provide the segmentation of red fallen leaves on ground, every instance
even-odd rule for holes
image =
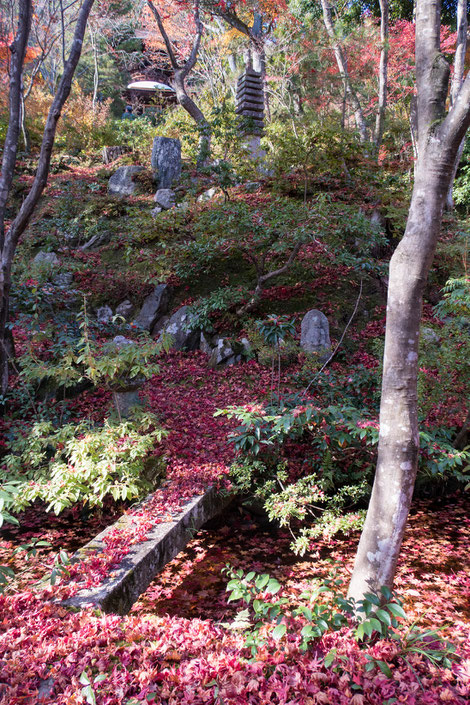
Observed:
[[[253,362],[219,371],[208,370],[203,355],[169,354],[161,364],[161,373],[147,384],[148,402],[170,432],[162,447],[168,458],[168,480],[145,507],[129,512],[134,522],[130,529],[109,533],[105,552],[71,568],[71,581],[40,592],[30,589],[0,597],[0,704],[40,703],[39,690],[51,690],[41,702],[63,704],[84,702],[79,677],[84,670],[92,681],[99,673],[106,678],[93,686],[98,705],[121,705],[131,700],[176,705],[218,703],[229,705],[345,703],[380,705],[388,701],[424,705],[446,702],[464,705],[470,695],[470,643],[468,638],[470,581],[467,547],[470,533],[468,501],[445,507],[423,506],[412,516],[397,576],[397,587],[411,617],[422,616],[424,626],[453,625],[446,631],[457,641],[462,660],[452,671],[434,669],[414,655],[408,664],[394,657],[393,642],[381,641],[374,645],[374,656],[390,662],[392,680],[378,671],[365,672],[365,655],[346,631],[327,635],[307,655],[299,652],[296,634],[277,645],[273,641],[250,663],[241,635],[225,631],[218,623],[233,614],[233,607],[227,608],[220,568],[227,561],[246,569],[269,572],[280,580],[285,594],[295,599],[313,577],[325,576],[328,557],[341,563],[337,571],[347,579],[358,537],[318,542],[317,554],[309,559],[295,559],[287,550],[288,536],[264,534],[242,518],[212,534],[204,532],[163,573],[127,617],[104,616],[87,609],[74,614],[48,599],[70,596],[80,587],[96,585],[128,551],[130,543],[141,540],[155,522],[178,510],[183,502],[215,480],[223,480],[233,452],[225,442],[229,421],[212,415],[217,407],[252,402],[268,392],[271,372]],[[92,409],[97,416],[104,414],[108,397],[92,394],[74,402],[76,414]],[[322,657],[333,647],[346,658],[335,668],[325,668]]]
[[[452,625],[452,633],[464,658],[452,671],[432,669],[416,656],[409,657],[411,667],[397,657],[394,642],[378,641],[369,653],[389,663],[394,677],[388,678],[378,671],[365,672],[366,656],[345,631],[327,635],[307,654],[299,653],[296,635],[278,645],[271,641],[269,649],[261,649],[256,660],[249,662],[242,636],[226,631],[218,622],[233,614],[233,606],[224,609],[224,587],[217,571],[226,559],[245,569],[267,570],[281,581],[284,594],[296,597],[312,578],[325,575],[329,567],[326,558],[341,559],[339,573],[346,576],[354,555],[355,539],[319,542],[319,556],[313,560],[295,559],[286,552],[287,535],[257,534],[258,546],[253,543],[253,526],[243,517],[232,516],[229,526],[201,533],[165,571],[127,617],[97,615],[90,610],[71,614],[59,605],[44,601],[53,591],[43,595],[27,592],[0,599],[0,660],[2,668],[1,703],[38,703],[38,687],[50,677],[54,685],[47,703],[82,703],[79,676],[84,670],[90,678],[102,673],[106,678],[94,687],[98,705],[117,705],[132,700],[170,705],[224,703],[228,705],[312,703],[384,705],[388,700],[419,705],[435,705],[445,702],[463,705],[470,695],[470,643],[468,637],[468,617],[459,601],[468,601],[470,580],[467,540],[470,529],[468,502],[456,501],[454,508],[438,508],[424,504],[412,515],[396,583],[411,617],[425,611],[418,597],[428,606],[435,601],[438,616]],[[454,576],[437,598],[432,580],[450,565],[454,566]],[[345,658],[336,669],[325,669],[322,656],[334,647]],[[429,611],[424,618],[425,624],[435,622]],[[454,580],[462,581],[456,594]]]

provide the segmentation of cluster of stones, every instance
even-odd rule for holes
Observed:
[[[264,125],[264,96],[262,76],[251,68],[247,68],[243,74],[239,77],[237,85],[237,103],[236,112],[240,119],[242,130],[249,134],[259,134],[263,131]]]

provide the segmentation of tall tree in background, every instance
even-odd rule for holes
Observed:
[[[380,35],[381,47],[379,67],[378,103],[374,129],[369,134],[363,109],[357,93],[353,85],[348,69],[347,55],[344,47],[338,36],[333,17],[334,6],[331,0],[321,0],[323,19],[324,25],[331,42],[339,72],[343,82],[344,90],[344,104],[349,101],[353,109],[356,125],[361,141],[365,142],[369,139],[373,142],[377,150],[381,145],[384,128],[385,116],[387,101],[387,80],[389,45],[389,0],[379,0],[381,20],[380,29]]]
[[[172,76],[169,83],[175,90],[177,101],[195,121],[200,131],[200,152],[198,160],[200,165],[210,153],[210,126],[202,111],[188,93],[186,86],[186,80],[189,74],[196,64],[203,31],[203,26],[200,18],[199,5],[199,0],[195,0],[190,21],[194,27],[192,43],[189,53],[186,57],[181,57],[181,52],[174,46],[166,29],[161,12],[152,0],[147,0],[147,4],[157,24],[159,31],[164,42],[172,70]]]
[[[274,1],[270,0],[245,0],[227,3],[220,0],[203,0],[203,7],[209,12],[222,18],[228,25],[242,34],[249,40],[250,57],[254,70],[261,74],[264,82],[266,78],[266,43],[276,24],[277,17],[283,12],[287,10],[287,3],[283,0]]]
[[[73,77],[80,57],[88,17],[94,0],[83,0],[77,18],[70,50],[48,114],[39,156],[36,174],[32,185],[18,212],[7,227],[6,222],[6,209],[15,170],[21,125],[21,111],[22,91],[25,57],[30,36],[33,10],[32,0],[19,0],[17,28],[14,40],[10,46],[9,122],[3,150],[2,168],[0,178],[0,374],[1,393],[5,394],[8,384],[8,363],[9,359],[8,332],[9,301],[10,297],[12,264],[19,240],[26,228],[47,182],[53,145],[58,121],[63,107],[70,93]]]
[[[441,0],[417,0],[415,57],[416,62],[418,158],[415,171],[415,179],[405,233],[390,262],[389,285],[380,417],[380,429],[377,468],[367,516],[359,544],[349,590],[351,596],[359,600],[366,592],[377,592],[383,584],[391,588],[411,503],[417,470],[419,447],[417,402],[418,349],[423,293],[439,236],[445,202],[454,174],[454,166],[459,147],[470,124],[470,74],[463,81],[447,114],[446,107],[449,86],[450,66],[441,52],[440,38],[441,20]]]

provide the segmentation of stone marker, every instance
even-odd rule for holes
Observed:
[[[156,137],[153,142],[153,146],[151,158],[151,166],[156,178],[159,189],[168,189],[172,187],[173,183],[178,181],[181,175],[181,144],[179,139],[163,137]]]
[[[135,166],[125,166],[119,167],[116,171],[110,178],[108,182],[108,194],[115,195],[120,197],[131,196],[135,191],[138,185],[131,179],[134,175],[144,170],[143,166],[133,165]]]
[[[116,315],[120,316],[127,321],[132,317],[133,308],[133,304],[127,299],[122,302],[116,307]]]
[[[176,198],[176,194],[172,189],[168,188],[159,188],[154,197],[154,202],[164,210],[169,210],[175,206]]]
[[[182,510],[172,516],[171,520],[156,524],[148,533],[144,540],[131,546],[129,552],[125,555],[120,563],[98,587],[80,591],[77,595],[65,601],[65,604],[81,608],[88,604],[101,608],[106,613],[126,614],[138,598],[146,589],[158,572],[181,551],[194,536],[194,532],[210,519],[218,515],[233,498],[228,495],[222,495],[214,488],[210,488],[203,494],[195,497],[186,503]],[[133,529],[133,515],[125,514],[114,524],[106,529],[73,556],[72,561],[77,562],[87,555],[106,551],[105,537],[119,529]]]
[[[169,289],[167,285],[163,283],[156,286],[153,292],[146,297],[139,313],[134,323],[145,330],[151,332],[158,321],[168,310],[169,298]]]
[[[120,418],[129,418],[131,415],[131,411],[134,407],[142,405],[142,401],[139,396],[139,391],[142,387],[145,381],[144,376],[136,376],[132,377],[123,377],[114,381],[112,385],[113,398],[116,409]],[[135,341],[129,339],[122,335],[114,337],[113,342],[118,349],[129,345],[136,346]]]
[[[183,306],[172,315],[164,327],[163,332],[172,336],[172,341],[171,348],[175,350],[184,350],[189,351],[198,349],[200,342],[200,330],[191,330],[189,325],[190,321],[189,306]]]
[[[326,359],[331,349],[331,343],[329,335],[329,325],[328,320],[324,314],[318,310],[314,309],[307,312],[302,320],[301,327],[301,338],[300,345],[306,352],[313,353],[317,353],[321,355],[321,359]]]

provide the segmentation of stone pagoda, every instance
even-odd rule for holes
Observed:
[[[264,127],[264,97],[263,82],[261,74],[254,71],[254,69],[249,65],[238,79],[237,88],[237,103],[236,112],[240,119],[241,130],[247,135],[261,135]]]

